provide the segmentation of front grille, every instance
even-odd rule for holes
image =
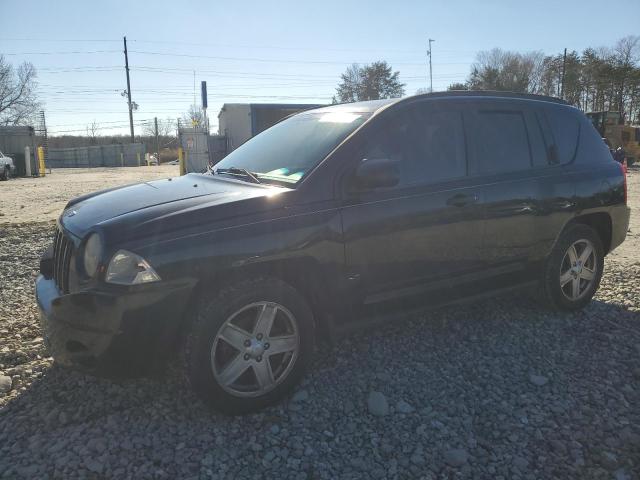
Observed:
[[[73,254],[74,245],[63,233],[59,228],[55,235],[54,242],[53,277],[58,288],[64,293],[69,293],[69,271],[70,261]]]

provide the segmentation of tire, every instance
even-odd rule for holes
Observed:
[[[0,176],[0,178],[2,181],[6,181],[9,179],[10,175],[10,173],[9,168],[5,168]]]
[[[545,263],[540,289],[540,296],[543,303],[550,308],[554,310],[573,311],[581,309],[589,303],[599,286],[604,266],[604,250],[601,238],[593,228],[583,224],[575,224],[568,227],[561,235]],[[588,255],[588,246],[594,254]],[[570,253],[570,247],[573,247],[573,253]]]
[[[314,337],[314,319],[310,308],[302,296],[291,286],[275,278],[259,277],[238,282],[222,290],[210,299],[204,298],[200,305],[190,332],[187,336],[184,346],[185,369],[188,382],[205,403],[226,414],[239,414],[255,411],[276,402],[289,393],[301,378],[313,353]],[[284,351],[279,353],[273,353],[277,349]]]

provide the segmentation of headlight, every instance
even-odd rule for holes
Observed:
[[[109,263],[106,274],[106,282],[118,284],[129,285],[148,283],[161,280],[159,276],[146,260],[134,253],[124,250],[119,250],[114,255]]]
[[[95,233],[91,234],[86,243],[84,249],[84,254],[83,258],[85,271],[88,276],[93,277],[97,271],[102,252],[102,243],[99,235]]]

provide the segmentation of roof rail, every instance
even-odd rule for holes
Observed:
[[[499,91],[479,90],[452,90],[452,91],[428,93],[407,97],[407,99],[424,98],[438,98],[461,97],[483,97],[506,98],[528,99],[533,100],[551,102],[566,105],[571,105],[563,99],[549,96],[523,93]]]

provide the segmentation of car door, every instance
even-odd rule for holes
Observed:
[[[542,243],[549,244],[548,232],[557,232],[561,226],[557,225],[563,209],[570,208],[574,191],[571,178],[565,175],[560,165],[549,164],[549,159],[554,150],[546,143],[543,133],[546,126],[530,102],[490,100],[478,100],[476,104],[468,105],[465,113],[470,149],[470,173],[481,186],[486,208],[486,219],[483,251],[489,267],[487,271],[496,275],[521,273],[534,260],[539,258]]]
[[[342,191],[343,205],[341,212],[344,236],[346,265],[351,282],[357,286],[355,298],[367,305],[416,295],[443,286],[450,286],[466,274],[481,269],[483,262],[481,252],[483,225],[482,193],[467,176],[467,161],[461,110],[445,101],[432,101],[410,105],[380,114],[362,135],[351,160],[354,167],[364,160],[383,158],[397,160],[400,168],[400,181],[395,187],[358,190],[353,189],[348,176]]]

